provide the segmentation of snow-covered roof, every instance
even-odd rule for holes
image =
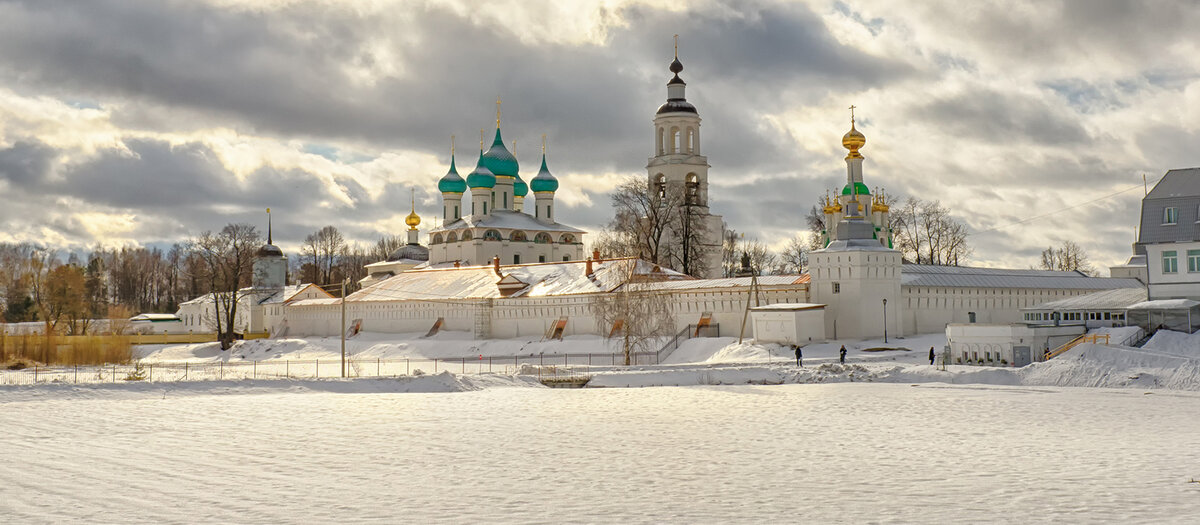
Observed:
[[[147,322],[181,321],[180,319],[176,314],[154,313],[144,313],[131,317],[129,321],[136,322],[142,321]]]
[[[792,311],[818,309],[822,309],[826,307],[826,304],[806,303],[776,303],[767,305],[752,307],[750,311]]]
[[[471,216],[466,216],[431,230],[430,234],[441,232],[471,228],[489,228],[519,230],[534,232],[542,231],[553,232],[566,232],[582,234],[586,231],[558,223],[545,223],[525,213],[508,210],[494,210],[489,214],[476,219]]]
[[[301,284],[288,285],[272,293],[267,289],[256,289],[252,287],[243,288],[238,291],[239,300],[243,297],[250,297],[258,293],[270,294],[261,298],[257,304],[272,304],[285,303],[289,301],[309,287],[315,287],[329,297],[329,294],[315,285],[308,283]],[[210,304],[214,302],[213,294],[209,293],[200,296],[180,304],[180,306],[189,305]]]
[[[1021,309],[1025,311],[1032,310],[1038,311],[1047,310],[1065,311],[1070,310],[1116,310],[1125,309],[1131,305],[1147,301],[1147,290],[1143,287],[1138,288],[1121,288],[1106,290],[1044,303],[1031,307]]]
[[[1186,310],[1200,306],[1200,302],[1194,300],[1184,299],[1164,299],[1156,300],[1146,301],[1131,305],[1126,309],[1131,310]]]
[[[644,289],[663,290],[685,290],[731,288],[743,288],[751,286],[752,277],[738,277],[736,278],[698,279],[657,282],[644,284]],[[802,275],[776,275],[758,276],[758,284],[765,287],[774,286],[785,286],[809,283],[809,274]]]
[[[905,264],[902,268],[901,283],[905,286],[1015,288],[1044,289],[1093,289],[1098,290],[1120,288],[1139,288],[1144,286],[1139,280],[1130,278],[1113,278],[1091,277],[1076,271],[1029,270]]]
[[[586,275],[587,261],[576,261],[514,265],[501,265],[499,276],[493,265],[415,270],[404,272],[369,286],[347,297],[347,302],[366,301],[441,300],[483,299],[503,297],[540,297],[608,292],[627,282],[631,276],[644,276],[649,279],[692,279],[673,270],[659,268],[655,273],[656,265],[632,258],[593,261],[593,275]],[[510,294],[502,294],[498,283],[505,278],[506,287],[515,280],[526,285]],[[327,299],[295,301],[292,305],[303,306],[330,304]]]

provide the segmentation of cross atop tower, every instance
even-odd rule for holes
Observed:
[[[455,135],[452,134],[451,139],[451,149],[452,159],[455,154]]]
[[[498,128],[500,124],[501,110],[501,101],[498,96],[496,103],[496,124]]]
[[[542,134],[542,152],[544,156],[546,152],[546,139],[547,135],[546,134]]]
[[[852,104],[849,108],[851,113],[851,118],[852,124],[852,128],[855,122],[854,110],[856,106]]]
[[[674,53],[676,60],[678,57],[678,34],[674,34],[673,38],[674,40]]]

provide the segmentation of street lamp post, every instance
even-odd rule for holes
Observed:
[[[884,344],[888,343],[887,328],[887,309],[886,311],[887,300],[886,298],[882,299],[883,309],[883,322]]]

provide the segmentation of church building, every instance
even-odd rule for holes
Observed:
[[[486,153],[480,140],[480,155],[475,168],[465,179],[457,172],[452,144],[449,172],[439,180],[438,187],[442,195],[442,224],[429,232],[429,265],[454,262],[464,265],[488,264],[497,258],[504,264],[515,264],[579,260],[583,258],[583,231],[557,222],[554,197],[560,183],[548,170],[544,135],[540,171],[527,183],[520,178],[518,159],[504,146],[500,126],[500,108],[498,100],[495,139]],[[530,190],[534,192],[533,215],[524,211],[526,198]],[[464,203],[464,194],[469,194],[469,200]]]

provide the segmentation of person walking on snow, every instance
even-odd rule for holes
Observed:
[[[795,345],[795,353],[797,367],[798,366],[802,367],[802,352],[801,347]]]
[[[845,359],[846,357],[847,351],[844,345],[840,348],[840,363],[843,364],[845,363]]]
[[[935,355],[934,347],[931,346],[930,350],[929,351],[929,357],[930,365],[934,365]]]

